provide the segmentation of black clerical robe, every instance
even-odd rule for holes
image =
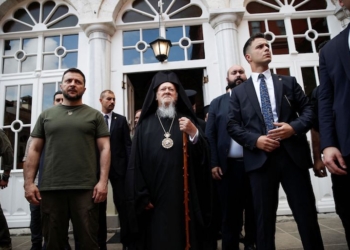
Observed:
[[[138,250],[178,250],[185,249],[185,229],[184,196],[183,155],[182,133],[179,128],[178,119],[182,116],[176,115],[170,133],[174,144],[172,148],[168,149],[163,148],[164,131],[156,114],[151,114],[139,124],[133,141],[131,159],[127,172],[127,191],[131,227],[137,234],[135,242]],[[188,142],[188,152],[189,186],[190,228],[191,250],[198,250],[205,249],[202,245],[204,241],[202,234],[209,223],[211,215],[211,201],[212,195],[208,145],[206,140],[200,130],[197,143]],[[168,118],[161,118],[164,129],[168,132],[171,125],[172,119]],[[150,201],[155,207],[150,210],[143,210]]]

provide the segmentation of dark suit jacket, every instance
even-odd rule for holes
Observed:
[[[291,157],[296,165],[301,168],[312,168],[312,163],[310,149],[305,134],[312,126],[314,115],[311,104],[294,77],[276,75],[272,74],[274,86],[277,113],[279,122],[284,122],[290,124],[293,128],[296,134],[289,138],[281,141],[281,147],[284,147]],[[247,171],[255,170],[263,166],[268,156],[266,152],[257,148],[256,143],[259,136],[267,134],[261,110],[254,87],[251,77],[247,81],[234,88],[231,95],[227,129],[232,138],[244,147],[244,162]]]
[[[350,56],[348,40],[350,25],[333,39],[326,44],[321,50],[320,57],[320,77],[319,100],[319,120],[321,144],[321,150],[330,146],[339,148],[343,156],[347,156],[350,155],[350,117],[349,113],[350,101]]]
[[[231,138],[226,129],[227,125],[227,116],[229,112],[229,105],[230,97],[229,93],[226,93],[212,100],[209,110],[208,114],[208,118],[206,128],[206,135],[208,139],[210,145],[211,153],[211,167],[219,166],[225,174],[227,167],[227,156],[230,149]]]
[[[109,175],[111,181],[117,179],[115,178],[120,178],[124,179],[126,170],[128,164],[131,147],[131,143],[130,132],[126,117],[113,112],[112,114],[110,130],[110,136],[111,158],[111,165]]]

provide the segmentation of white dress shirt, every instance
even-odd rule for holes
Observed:
[[[108,115],[108,129],[110,132],[110,128],[112,119],[111,120],[112,116],[112,112],[111,112],[107,114],[103,114],[105,113],[101,112],[103,116]]]
[[[233,158],[242,158],[243,156],[243,147],[231,138],[230,149],[228,153],[228,156],[226,157]],[[231,97],[231,88],[229,92],[230,94]]]
[[[261,73],[265,75],[265,80],[268,91],[269,96],[272,110],[274,122],[278,122],[278,118],[276,108],[276,101],[275,97],[273,81],[270,69],[269,69]],[[260,107],[261,107],[260,85],[260,79],[258,79],[258,77],[260,73],[253,72],[251,75],[254,86],[256,92]]]

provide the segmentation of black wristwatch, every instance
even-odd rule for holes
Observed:
[[[3,172],[2,177],[1,179],[6,182],[8,182],[8,181],[10,177],[10,175],[4,173]]]

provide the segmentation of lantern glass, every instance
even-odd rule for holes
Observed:
[[[155,57],[161,62],[162,62],[167,59],[170,51],[170,48],[172,45],[170,40],[167,40],[161,37],[158,38],[158,39],[150,43],[151,46],[153,50]]]

